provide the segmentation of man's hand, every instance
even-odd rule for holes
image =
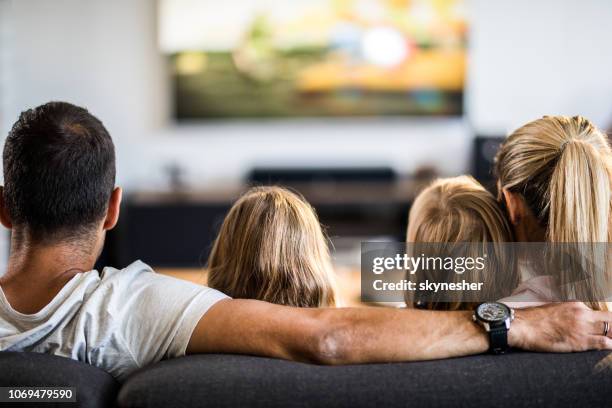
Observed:
[[[612,330],[608,333],[608,337],[604,336],[604,322],[612,323],[612,312],[594,311],[588,308],[585,304],[578,302],[560,303],[519,310],[515,312],[515,320],[512,324],[509,333],[509,343],[513,347],[534,351],[555,352],[565,352],[582,351],[594,349],[601,350],[612,350]]]

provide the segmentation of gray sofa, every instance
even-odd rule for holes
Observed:
[[[0,352],[0,387],[34,387],[38,386],[55,387],[62,387],[66,386],[75,387],[77,391],[77,404],[73,403],[56,404],[50,403],[34,404],[18,403],[12,404],[0,403],[0,407],[11,406],[23,408],[29,406],[60,407],[82,407],[93,408],[114,406],[120,385],[114,378],[105,372],[92,366],[65,358],[41,354],[8,352]]]
[[[329,367],[297,363],[259,357],[228,355],[210,355],[192,356],[161,362],[136,372],[123,384],[119,384],[105,372],[84,364],[52,356],[0,352],[0,386],[67,385],[77,387],[78,404],[65,404],[72,407],[240,407],[479,407],[612,407],[612,352],[595,352],[564,354],[549,354],[514,352],[500,356],[484,355],[428,362],[359,365]]]

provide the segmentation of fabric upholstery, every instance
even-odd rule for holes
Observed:
[[[101,370],[92,366],[65,358],[42,354],[32,353],[0,352],[0,387],[66,386],[75,387],[77,395],[77,403],[50,403],[28,404],[24,403],[6,404],[0,404],[2,407],[9,406],[24,408],[28,406],[60,407],[106,408],[114,406],[119,386],[113,377]]]
[[[257,357],[229,355],[210,355],[192,356],[161,362],[132,375],[121,389],[118,402],[121,407],[343,407],[477,407],[494,406],[498,408],[522,406],[527,407],[610,407],[612,402],[612,354],[605,352],[593,352],[569,354],[548,354],[514,352],[500,356],[484,355],[438,361],[325,367]]]

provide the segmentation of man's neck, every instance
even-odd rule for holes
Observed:
[[[20,312],[29,314],[37,312],[50,302],[64,286],[68,282],[78,273],[92,270],[98,254],[96,249],[97,245],[85,242],[46,244],[35,243],[11,239],[11,252],[6,272],[0,279],[0,285],[7,299],[13,308]]]

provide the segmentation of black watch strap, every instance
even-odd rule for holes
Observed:
[[[490,352],[494,354],[501,354],[505,353],[508,349],[508,331],[505,324],[497,327],[491,327],[489,332],[490,344]]]

